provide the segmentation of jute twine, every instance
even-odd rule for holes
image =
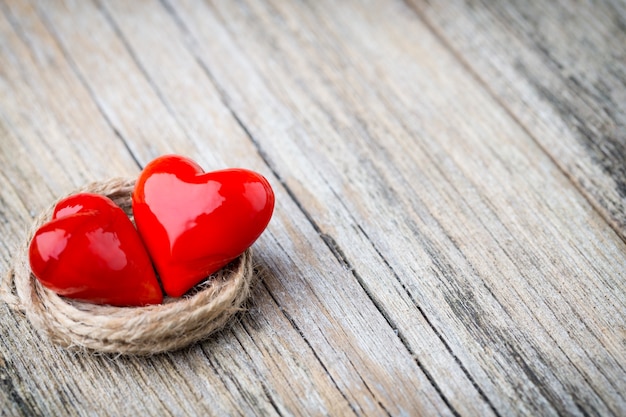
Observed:
[[[242,310],[242,306],[248,297],[255,277],[250,250],[241,255],[238,259],[197,286],[192,294],[176,299],[166,297],[164,304],[141,307],[116,307],[79,302],[61,297],[41,285],[31,272],[28,259],[28,247],[37,229],[51,218],[56,202],[35,218],[25,241],[17,251],[12,267],[1,284],[0,293],[7,304],[18,310],[23,311],[36,329],[53,342],[69,349],[121,354],[148,355],[179,349],[207,337],[224,326],[235,313]],[[135,181],[124,179],[113,179],[108,181],[90,184],[75,192],[87,192],[105,195],[110,198],[130,215],[131,207],[131,195]]]

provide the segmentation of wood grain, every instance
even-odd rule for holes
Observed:
[[[602,214],[622,238],[626,240],[626,71],[626,5],[619,1],[582,2],[576,1],[544,2],[534,1],[514,2],[430,2],[411,0],[412,5],[442,41],[451,48],[464,65],[526,130]]]
[[[216,337],[179,352],[147,358],[110,357],[68,353],[43,341],[22,316],[0,305],[0,415],[439,415],[623,415],[626,411],[626,244],[621,240],[619,182],[626,182],[616,153],[608,152],[610,169],[603,169],[596,148],[582,144],[570,120],[592,127],[597,119],[579,110],[589,102],[569,95],[568,111],[540,112],[549,107],[538,94],[524,95],[517,83],[504,100],[505,80],[481,78],[482,71],[508,71],[511,59],[504,48],[491,68],[482,50],[453,40],[451,34],[468,34],[481,25],[480,9],[446,1],[462,20],[451,22],[442,6],[385,1],[306,2],[260,1],[214,2],[170,1],[32,2],[8,0],[0,4],[0,210],[2,271],[9,269],[10,257],[33,216],[53,199],[91,180],[133,174],[154,157],[171,151],[191,156],[208,170],[231,166],[249,167],[267,175],[277,194],[277,210],[268,230],[254,246],[262,279],[247,311]],[[488,45],[525,40],[529,32],[480,27],[479,37]],[[546,68],[533,68],[545,94],[564,94],[560,84],[550,85]],[[540,42],[548,52],[562,54],[567,29],[551,28],[562,39]],[[588,20],[589,33],[606,36],[597,13]],[[603,76],[607,59],[585,69],[585,74]],[[572,134],[556,147],[555,125]],[[613,106],[613,124],[624,119],[624,108]],[[611,94],[617,101],[626,88],[612,83]],[[581,169],[571,161],[576,152],[583,154]],[[603,51],[585,50],[590,58],[604,58]],[[619,131],[606,141],[619,146]],[[503,12],[502,25],[517,21]],[[498,6],[514,16],[517,8]],[[531,15],[523,22],[542,20]]]

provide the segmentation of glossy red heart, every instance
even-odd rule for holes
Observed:
[[[117,306],[138,306],[161,303],[163,296],[146,250],[137,232],[126,214],[108,198],[95,194],[82,193],[71,196],[61,201],[56,205],[51,221],[39,228],[32,239],[29,249],[29,258],[32,271],[44,286],[63,296],[99,304],[109,304]]]
[[[269,223],[274,208],[274,194],[268,181],[261,175],[251,171],[240,169],[231,169],[206,173],[194,161],[175,155],[167,155],[158,158],[147,165],[140,175],[133,194],[133,210],[137,227],[155,265],[166,293],[174,297],[181,296],[206,277],[223,267],[243,253],[260,235]]]

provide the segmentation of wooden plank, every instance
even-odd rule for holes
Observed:
[[[281,337],[288,346],[302,332],[305,338],[311,342],[317,358],[317,366],[326,368],[327,362],[340,360],[340,368],[329,368],[329,375],[342,395],[346,397],[355,411],[395,410],[398,406],[409,406],[418,409],[434,407],[444,412],[445,406],[433,389],[422,385],[427,383],[417,367],[397,339],[388,346],[396,354],[386,358],[381,351],[373,351],[367,346],[358,347],[355,337],[370,334],[375,340],[391,331],[369,302],[356,282],[344,283],[346,292],[331,291],[327,283],[316,279],[317,285],[295,278],[303,274],[309,266],[318,262],[323,262],[311,272],[335,268],[337,276],[346,276],[346,271],[338,270],[339,265],[328,258],[327,248],[321,247],[321,254],[306,237],[316,236],[311,228],[302,225],[304,219],[294,222],[277,212],[273,224],[280,229],[281,222],[286,222],[282,235],[276,236],[276,242],[268,248],[269,253],[279,253],[287,248],[304,255],[300,260],[289,251],[282,256],[282,264],[268,258],[275,270],[283,272],[280,282],[275,283],[274,290],[281,295],[281,307],[295,315],[283,317],[296,321],[289,334]],[[125,137],[134,138],[135,143],[145,141],[145,147],[177,145],[190,142],[185,133],[167,113],[166,105],[159,101],[161,92],[153,90],[148,79],[141,81],[139,75],[128,76],[128,69],[133,63],[133,56],[124,50],[123,39],[116,38],[115,28],[107,25],[106,16],[95,13],[95,9],[88,5],[60,5],[45,11],[62,44],[68,47],[67,54],[73,57],[76,66],[93,92],[108,104],[102,108],[111,113],[108,117],[113,123],[120,122],[115,128]],[[130,91],[132,97],[140,97],[143,102],[137,109],[117,101],[116,91]],[[334,312],[338,304],[348,311],[357,309],[363,318],[352,320],[360,315],[344,313],[351,326],[337,325]],[[105,73],[98,64],[88,57],[96,51],[110,64]],[[407,381],[403,390],[391,389],[392,384],[383,383],[378,388],[374,384],[398,379]],[[151,115],[150,132],[136,131],[145,126],[147,114]],[[284,216],[292,216],[298,208],[286,206]],[[247,165],[264,171],[261,160]],[[424,398],[414,398],[414,392],[424,390]],[[249,142],[247,155],[254,156],[255,152]],[[288,200],[287,196],[279,191],[276,196],[281,200]],[[322,299],[317,293],[324,294],[327,307],[321,307]],[[98,49],[102,39],[106,39],[106,49]],[[123,73],[123,79],[112,78],[110,74]],[[86,39],[84,34],[88,29],[94,36]],[[307,318],[312,316],[320,318],[313,324]],[[114,81],[118,88],[110,89]],[[336,293],[339,299],[327,295]],[[279,398],[289,398],[284,392]],[[345,333],[348,327],[354,334]],[[362,322],[367,317],[366,328]],[[280,391],[282,384],[274,388]],[[273,283],[268,279],[268,287]],[[240,163],[247,160],[239,158]]]
[[[3,99],[0,111],[0,160],[4,203],[1,208],[4,227],[2,258],[4,270],[8,267],[11,251],[18,245],[33,217],[54,199],[87,182],[113,176],[136,175],[138,169],[121,142],[113,136],[111,131],[101,118],[95,106],[67,66],[59,65],[53,73],[49,67],[58,65],[49,54],[55,48],[48,37],[41,37],[35,32],[30,39],[41,42],[29,45],[24,31],[34,29],[17,27],[4,5],[2,9],[5,13],[0,14],[0,33],[2,37],[0,61],[0,95]],[[86,147],[85,133],[93,145]],[[117,155],[112,160],[108,154]]]
[[[127,386],[128,398],[133,399],[132,410],[155,414],[164,409],[176,414],[200,413],[231,414],[238,412],[294,413],[298,410],[323,410],[331,414],[397,412],[402,408],[447,414],[447,406],[352,276],[333,256],[278,183],[277,194],[281,203],[269,234],[259,244],[260,262],[273,272],[266,277],[264,285],[271,290],[258,298],[270,303],[253,306],[260,318],[244,316],[242,323],[224,335],[221,343],[209,342],[189,351],[149,360],[126,359],[120,364],[115,361],[106,374],[100,371],[107,358],[79,357],[80,372],[72,356],[43,344],[21,339],[11,323],[2,333],[16,345],[7,347],[3,355],[12,358],[20,343],[30,343],[28,365],[15,360],[6,375],[14,384],[13,395],[27,400],[23,412],[82,413],[105,409],[112,414],[129,413],[128,401],[98,395],[101,390],[112,393],[115,385]],[[50,39],[54,61],[71,70],[83,86],[76,87],[89,93],[110,129],[140,163],[145,163],[153,152],[185,151],[206,164],[205,158],[223,165],[223,160],[240,153],[239,163],[267,171],[248,139],[234,119],[230,118],[223,134],[230,138],[241,138],[226,142],[232,152],[218,153],[204,135],[210,125],[206,115],[224,113],[209,100],[193,102],[204,111],[184,123],[199,123],[199,131],[190,132],[169,113],[168,104],[141,71],[105,15],[89,4],[74,4],[70,14],[63,4],[56,4],[37,13],[22,2],[10,2],[7,13],[18,27],[29,27],[25,34],[32,44]],[[40,388],[53,383],[58,397],[49,399]],[[57,363],[62,374],[54,376],[42,362]],[[319,270],[336,277],[334,281],[324,280]],[[78,381],[87,379],[93,383],[76,387]],[[58,70],[52,66],[44,68],[54,76]],[[217,96],[213,90],[206,97]]]
[[[423,19],[464,64],[529,133],[581,190],[621,236],[626,238],[626,118],[626,8],[622,1],[583,2],[575,1],[543,2],[539,1],[512,2],[468,2],[462,1],[430,2],[410,0]]]
[[[0,156],[4,163],[0,178],[4,268],[30,217],[56,196],[87,180],[121,174],[132,175],[153,156],[170,151],[188,154],[210,169],[240,164],[263,172],[276,188],[279,205],[269,230],[258,242],[257,259],[267,274],[254,296],[250,312],[216,338],[181,352],[146,359],[76,356],[43,343],[23,318],[0,306],[0,403],[7,414],[271,414],[547,414],[624,414],[626,324],[625,245],[587,203],[530,135],[425,25],[402,3],[375,1],[366,6],[355,2],[244,2],[160,4],[152,1],[109,1],[96,5],[85,2],[46,2],[34,7],[15,0],[0,9]]]
[[[354,3],[313,4],[243,2],[210,8],[186,3],[180,15],[200,59],[204,61],[235,112],[266,153],[266,158],[323,232],[332,238],[411,350],[419,356],[428,350],[407,322],[419,307],[497,411],[501,413],[620,413],[624,408],[624,245],[527,134],[423,25],[403,5],[372,2],[365,9]],[[413,314],[397,306],[398,293],[414,299]],[[215,14],[227,32],[215,30]]]
[[[148,2],[130,4],[123,2],[108,2],[104,9],[110,9],[112,21],[118,24],[120,32],[129,45],[140,65],[156,85],[160,86],[161,95],[171,102],[173,108],[177,109],[175,116],[183,124],[187,124],[190,132],[204,117],[202,112],[198,112],[196,102],[187,98],[197,92],[218,99],[220,95],[213,87],[202,88],[202,80],[206,78],[203,69],[186,49],[180,33],[166,10]],[[442,375],[454,375],[454,382],[448,383],[444,378],[436,384],[444,386],[446,396],[464,398],[465,404],[468,397],[472,398],[471,406],[465,405],[468,409],[484,415],[490,412],[486,402],[480,398],[479,393],[467,387],[472,385],[461,368],[455,362],[424,318],[418,315],[411,320],[415,330],[420,332],[426,345],[441,352],[433,352],[431,356],[443,365],[436,371]],[[207,19],[203,22],[212,29],[213,36],[218,36],[218,23]],[[410,300],[405,296],[399,301],[407,311],[412,308]],[[199,138],[212,134],[212,127],[208,127],[204,132],[196,132]],[[180,80],[195,80],[191,86],[185,87]],[[139,17],[149,25],[136,25]],[[160,27],[158,32],[149,29],[152,27]],[[152,45],[160,45],[156,53]],[[257,153],[255,149],[249,148],[249,152]],[[245,155],[237,155],[240,161]],[[226,149],[225,154],[233,152]],[[294,315],[298,312],[289,312]]]

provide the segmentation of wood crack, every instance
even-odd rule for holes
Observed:
[[[65,47],[59,36],[43,10],[36,9],[42,22],[55,42],[72,71],[88,94],[98,110],[107,125],[118,139],[120,139],[124,147],[128,150],[129,154],[139,169],[143,169],[143,164],[142,164],[130,145],[130,143],[118,130],[98,99],[96,94],[78,67]]]
[[[279,310],[292,327],[300,336],[331,381],[334,386],[347,403],[354,414],[355,415],[359,415],[354,406],[340,387],[326,365],[319,356],[304,333],[299,327],[296,322],[286,310],[280,306],[280,304],[273,294],[264,282],[262,284],[268,294]]]
[[[623,224],[616,218],[612,216],[608,208],[602,205],[592,193],[584,187],[572,172],[567,167],[564,162],[558,160],[532,132],[528,128],[526,125],[489,85],[474,69],[472,65],[466,59],[452,44],[437,26],[431,22],[429,18],[416,6],[412,0],[402,0],[408,9],[412,10],[416,16],[436,37],[441,43],[455,58],[472,77],[507,114],[542,151],[587,201],[590,205],[626,244],[626,231]],[[619,186],[620,192],[626,193],[624,186]]]
[[[468,379],[474,388],[496,416],[500,416],[499,412],[480,387],[462,362],[454,352],[441,333],[432,323],[421,307],[414,298],[404,282],[402,281],[397,273],[378,249],[374,243],[360,225],[358,225],[359,230],[370,243],[381,259],[403,289],[411,302],[440,341],[446,350],[451,356],[454,361],[459,367],[463,373]],[[423,364],[419,363],[418,357],[412,350],[408,341],[404,340],[404,336],[398,331],[398,336],[417,362],[420,369],[424,369]]]
[[[242,350],[246,355],[252,364],[250,366],[255,376],[259,382],[262,390],[267,400],[270,404],[273,409],[279,417],[283,416],[283,415],[267,385],[263,382],[263,378],[259,374],[258,370],[253,366],[253,360],[251,356],[247,350],[244,345],[235,332],[232,333],[238,342]],[[256,343],[254,339],[242,323],[241,328],[255,345],[256,347]]]

